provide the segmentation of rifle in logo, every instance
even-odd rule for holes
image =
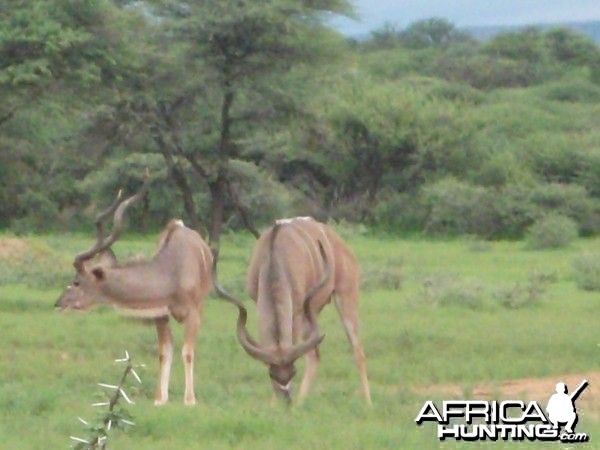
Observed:
[[[549,419],[553,425],[553,428],[558,429],[560,423],[566,423],[565,431],[570,434],[574,434],[574,428],[577,422],[578,418],[575,406],[575,401],[577,398],[589,384],[588,380],[584,379],[571,395],[566,394],[568,393],[567,386],[562,382],[556,383],[556,393],[552,395],[546,408]]]

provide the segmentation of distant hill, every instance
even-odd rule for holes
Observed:
[[[598,45],[600,45],[600,21],[588,21],[584,22],[573,22],[565,23],[543,24],[538,25],[534,24],[525,26],[492,26],[466,27],[462,29],[481,41],[484,40],[490,39],[499,34],[504,32],[515,31],[530,27],[535,27],[545,29],[560,27],[571,29],[589,37],[591,39]]]

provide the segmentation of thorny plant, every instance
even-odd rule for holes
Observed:
[[[135,404],[123,389],[130,374],[133,376],[137,382],[141,384],[141,379],[135,369],[144,365],[134,365],[132,359],[127,351],[125,351],[125,357],[114,361],[119,364],[125,364],[125,368],[118,384],[114,385],[103,383],[97,383],[103,390],[103,394],[106,398],[105,401],[93,403],[92,407],[107,407],[107,409],[102,411],[95,422],[91,423],[79,417],[78,420],[84,425],[89,434],[87,438],[82,438],[74,436],[69,437],[75,442],[73,448],[76,450],[107,450],[108,433],[113,429],[123,429],[135,425],[131,420],[131,415],[123,408],[119,405],[122,399],[129,404]]]

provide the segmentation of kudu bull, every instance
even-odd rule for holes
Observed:
[[[213,264],[213,279],[217,294],[236,305],[239,311],[237,326],[238,339],[246,352],[254,358],[268,365],[271,382],[276,396],[291,402],[290,385],[296,371],[294,366],[295,360],[306,354],[306,366],[299,393],[299,402],[303,401],[312,385],[320,358],[318,346],[323,338],[319,333],[316,317],[332,297],[353,350],[362,384],[362,392],[367,404],[371,405],[371,399],[366,367],[366,359],[358,337],[359,268],[356,259],[340,237],[325,225],[310,218],[282,219],[262,234],[253,251],[247,275],[247,291],[257,304],[260,344],[251,337],[246,327],[247,311],[241,300],[226,292],[217,281],[216,257]]]
[[[118,238],[122,230],[123,216],[128,207],[140,200],[148,189],[149,183],[148,177],[141,189],[130,198],[122,201],[120,191],[113,205],[96,218],[97,241],[90,249],[77,255],[73,264],[76,270],[75,278],[56,303],[56,307],[65,310],[86,311],[96,304],[110,304],[127,315],[154,320],[158,334],[159,374],[154,405],[164,404],[168,399],[168,390],[173,351],[173,342],[169,324],[170,315],[184,326],[184,339],[182,354],[185,370],[185,388],[184,401],[187,406],[195,404],[193,373],[195,343],[201,320],[203,301],[212,287],[212,254],[200,235],[187,227],[179,220],[173,220],[162,233],[156,254],[151,260],[143,262],[133,262],[120,265],[110,247]],[[105,237],[103,221],[114,212],[114,226],[110,235]]]

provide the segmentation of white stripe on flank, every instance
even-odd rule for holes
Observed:
[[[203,246],[200,246],[200,249],[202,257],[202,263],[203,267],[210,267],[210,265],[207,265],[207,261]]]
[[[149,308],[129,308],[125,306],[117,305],[113,305],[116,310],[120,313],[125,315],[129,317],[142,318],[149,319],[162,317],[171,315],[169,309],[165,306]]]
[[[292,223],[292,222],[297,220],[306,221],[314,220],[312,217],[308,216],[297,216],[299,217],[289,218],[285,218],[277,220],[276,219],[276,224],[281,225]]]

